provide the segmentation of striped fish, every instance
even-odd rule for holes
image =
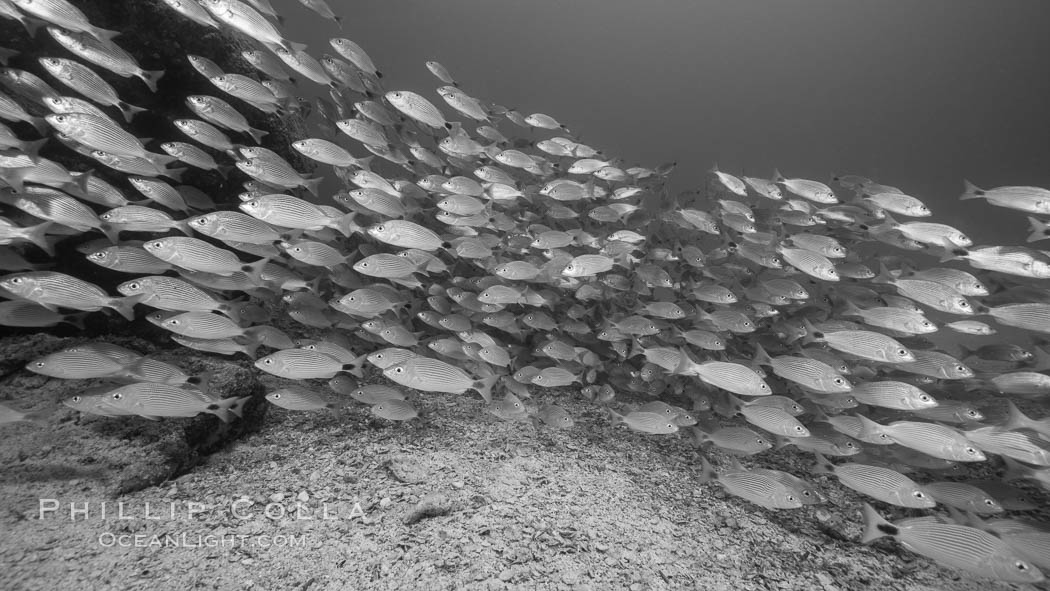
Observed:
[[[85,311],[96,311],[106,307],[113,309],[130,321],[134,319],[133,305],[141,298],[135,297],[112,297],[98,286],[62,273],[46,271],[34,271],[3,276],[0,280],[0,286],[21,298],[33,301],[54,312],[58,307],[62,307]]]
[[[189,208],[182,195],[173,187],[163,181],[157,179],[137,176],[129,176],[128,179],[132,186],[148,199],[169,209],[187,212]]]
[[[396,218],[405,216],[407,210],[404,203],[400,197],[378,189],[355,189],[346,193],[352,201],[370,210],[380,214],[386,217]]]
[[[436,359],[417,356],[384,368],[383,372],[386,377],[397,383],[407,387],[430,392],[441,392],[461,394],[470,389],[478,391],[486,402],[491,402],[491,391],[500,376],[492,376],[480,380],[476,380],[457,367]],[[375,362],[370,355],[369,360]]]
[[[451,246],[431,230],[413,222],[401,220],[389,220],[367,228],[368,234],[381,242],[394,246],[417,249],[425,251],[433,251]]]
[[[833,464],[820,454],[816,454],[817,463],[813,470],[817,474],[834,474],[842,484],[856,491],[881,501],[898,506],[913,508],[933,508],[936,504],[935,500],[925,491],[923,487],[906,476],[892,469],[857,463]]]
[[[107,393],[106,398],[107,405],[144,417],[154,419],[158,417],[191,417],[204,412],[216,415],[224,422],[229,423],[235,417],[240,417],[242,407],[251,397],[216,399],[198,390],[185,389],[175,385],[146,382],[139,382],[120,387]]]
[[[59,81],[93,101],[97,103],[109,106],[114,106],[120,109],[126,121],[130,122],[134,114],[146,110],[124,102],[113,87],[92,70],[84,65],[69,59],[44,57],[37,59],[41,65]]]
[[[366,404],[372,405],[394,400],[405,400],[405,394],[397,389],[389,386],[377,384],[373,384],[354,389],[350,394],[353,399]]]
[[[902,410],[915,410],[935,407],[939,404],[932,396],[915,386],[904,382],[888,380],[860,382],[854,386],[851,393],[860,403],[869,405]]]
[[[805,323],[808,333],[806,337],[806,342],[825,342],[830,347],[838,351],[866,359],[890,363],[898,363],[903,366],[915,361],[915,354],[909,349],[896,340],[883,334],[870,331],[858,330],[819,331],[805,319]]]
[[[772,359],[761,346],[756,346],[755,360],[757,364],[771,366],[775,374],[812,390],[823,393],[838,393],[849,392],[853,389],[853,385],[831,366],[821,361],[807,357],[779,356]]]
[[[437,107],[427,99],[412,91],[391,91],[384,95],[388,102],[401,113],[414,120],[437,129],[451,129],[451,126]]]
[[[348,236],[347,223],[353,219],[354,213],[339,217],[331,216],[319,207],[307,201],[285,194],[268,194],[240,204],[239,208],[250,215],[275,226],[307,230],[319,230],[323,228],[330,228],[338,230]]]
[[[195,168],[206,170],[213,170],[226,177],[226,167],[219,166],[212,155],[205,151],[191,144],[184,142],[166,142],[161,145],[161,149],[177,159]]]
[[[211,83],[221,90],[232,96],[243,100],[254,107],[266,113],[276,113],[280,106],[281,102],[272,91],[258,81],[249,77],[234,73],[225,73],[208,79]]]
[[[279,246],[293,258],[306,264],[331,268],[346,262],[347,255],[326,243],[306,240],[300,240],[293,243],[280,241]]]
[[[160,324],[161,328],[187,337],[207,339],[219,339],[246,336],[254,334],[253,328],[245,329],[239,326],[227,316],[220,315],[205,311],[190,311],[181,313],[166,319]]]
[[[1008,582],[1025,583],[1035,583],[1044,580],[1043,574],[1031,563],[1021,558],[1020,554],[1005,541],[981,530],[962,525],[942,523],[925,518],[907,519],[894,524],[885,520],[869,504],[863,506],[864,520],[864,532],[861,543],[869,543],[881,537],[893,537],[909,550],[928,557],[944,565],[972,572],[979,575]]]
[[[201,240],[187,237],[168,237],[146,242],[143,247],[156,257],[179,267],[193,271],[202,271],[227,276],[239,271],[246,273],[258,283],[262,283],[260,277],[264,266],[268,261],[264,259],[248,265],[239,260],[235,254],[225,249],[219,248]]]
[[[254,217],[240,212],[232,211],[216,211],[210,213],[194,217],[187,220],[189,227],[202,234],[227,242],[241,242],[253,244],[270,244],[281,239],[281,235],[269,224]]]
[[[88,349],[84,350],[74,348],[53,353],[28,363],[26,369],[35,373],[51,377],[67,379],[80,379],[106,377],[117,375],[124,371],[129,364],[127,360],[115,359],[100,351]]]
[[[311,389],[295,385],[290,385],[265,394],[265,398],[273,404],[285,409],[297,411],[304,411],[324,409],[335,410],[344,406],[341,402],[330,401],[319,393]]]
[[[164,74],[164,70],[154,71],[149,71],[142,69],[134,57],[113,42],[102,42],[89,33],[68,31],[55,27],[47,27],[48,33],[61,45],[79,57],[97,65],[113,73],[126,78],[134,76],[140,79],[149,87],[151,92],[157,92],[157,80]]]
[[[794,509],[803,507],[802,502],[792,489],[770,476],[745,470],[730,470],[721,474],[717,473],[705,457],[702,457],[702,473],[700,478],[701,482],[717,481],[729,493],[768,509]]]
[[[917,349],[912,351],[913,361],[905,363],[893,364],[899,370],[915,374],[927,376],[938,379],[945,379],[954,380],[970,378],[974,376],[973,372],[968,366],[952,356],[938,351]]]
[[[352,154],[340,146],[327,140],[316,138],[311,138],[294,141],[291,146],[301,154],[318,162],[338,167],[349,167],[360,162]]]
[[[772,394],[770,387],[760,376],[751,369],[738,363],[715,361],[697,363],[687,359],[681,375],[695,375],[706,383],[739,395],[754,396],[764,396]]]
[[[236,162],[236,167],[246,174],[266,184],[284,188],[291,188],[304,187],[313,194],[317,196],[323,177],[307,178],[300,174],[285,163],[277,163],[273,160],[262,158],[250,158]]]
[[[170,264],[157,258],[139,246],[129,246],[117,245],[98,250],[87,255],[87,260],[104,267],[117,271],[128,273],[147,273],[152,274],[163,273],[174,268]],[[133,295],[125,293],[123,295]]]
[[[410,420],[419,416],[417,411],[412,404],[405,400],[394,399],[390,400],[383,400],[372,406],[371,411],[375,416],[389,420],[399,421]]]
[[[1004,509],[995,498],[979,488],[966,483],[946,481],[925,483],[922,488],[939,503],[964,511],[968,511],[979,514],[987,514],[1002,513]]]
[[[274,375],[291,379],[311,379],[320,378],[329,379],[341,372],[355,370],[356,366],[348,365],[329,355],[319,352],[293,348],[278,351],[254,362],[256,367]]]
[[[231,105],[225,101],[217,97],[205,95],[189,95],[185,100],[190,109],[203,120],[218,126],[235,131],[247,133],[257,142],[261,142],[267,132],[262,130],[253,128],[244,116]]]
[[[195,119],[177,119],[173,123],[178,129],[191,138],[211,148],[222,151],[232,151],[235,147],[230,138],[220,130],[211,124],[201,120]]]
[[[883,435],[898,444],[934,457],[955,461],[974,462],[987,460],[986,456],[955,429],[940,424],[912,421],[897,421],[883,426],[858,414],[862,427],[858,437],[863,441]]]

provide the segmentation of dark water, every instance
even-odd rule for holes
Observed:
[[[389,75],[388,88],[425,89],[441,85],[422,65],[425,60],[440,60],[473,95],[522,110],[552,114],[592,144],[633,164],[680,163],[671,183],[676,191],[702,186],[713,162],[730,172],[766,177],[778,166],[785,174],[825,180],[831,172],[862,174],[928,200],[938,220],[971,233],[978,243],[1013,243],[1024,218],[974,202],[956,205],[964,177],[981,186],[1050,184],[1050,38],[1045,31],[1050,5],[1039,1],[848,2],[824,0],[730,2],[593,0],[482,3],[455,0],[404,3],[395,11],[387,1],[355,2],[342,33],[365,47]],[[292,2],[286,2],[287,33],[319,53],[329,50],[323,38],[339,34],[339,28]]]

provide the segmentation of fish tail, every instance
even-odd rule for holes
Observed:
[[[43,250],[50,255],[55,255],[54,246],[48,241],[46,233],[49,228],[54,224],[50,221],[46,221],[40,224],[26,228],[27,232],[25,237],[27,241],[31,242]]]
[[[964,178],[964,191],[959,200],[967,200],[981,198],[984,196],[984,191],[969,181]]]
[[[65,315],[61,321],[71,325],[81,330],[86,330],[86,326],[84,323],[84,318],[91,312],[83,312],[81,313]]]
[[[817,329],[809,320],[808,318],[804,318],[803,323],[806,333],[803,337],[803,344],[806,345],[811,344],[816,342],[820,342],[824,340],[824,334]]]
[[[104,44],[113,41],[111,40],[122,34],[122,32],[118,30],[110,30],[92,26],[91,31],[91,35]]]
[[[164,154],[147,153],[146,159],[156,166],[159,169],[163,169],[168,165],[177,161],[178,159],[172,156]]]
[[[236,166],[230,165],[218,165],[215,170],[224,180],[228,178],[230,171],[236,170]]]
[[[270,258],[264,258],[253,263],[245,265],[240,269],[246,273],[255,285],[263,285],[262,274],[266,265],[270,262]]]
[[[120,314],[129,321],[134,321],[134,305],[138,303],[143,297],[144,294],[136,294],[138,295],[116,298],[112,298],[109,303],[109,306]]]
[[[357,214],[356,212],[350,212],[338,219],[336,226],[336,230],[343,234],[346,237],[350,237],[353,233],[361,231],[361,227],[354,222]]]
[[[819,453],[815,453],[816,458],[816,463],[811,471],[815,474],[834,474],[834,466],[826,457]]]
[[[235,415],[229,407],[235,404],[241,399],[235,398],[228,398],[226,399],[222,399],[207,405],[204,410],[207,412],[216,416],[225,423],[231,423]]]
[[[26,142],[23,152],[28,155],[31,159],[36,160],[39,158],[39,150],[50,140],[46,136],[45,138],[38,140]]]
[[[192,376],[187,379],[186,383],[198,386],[202,392],[208,393],[208,387],[214,375],[214,370],[208,370],[197,376]]]
[[[1032,428],[1031,419],[1022,413],[1012,401],[1007,400],[1008,410],[1008,417],[1007,421],[1000,429],[1005,430],[1028,429]]]
[[[148,109],[143,108],[132,105],[123,101],[119,101],[117,106],[121,111],[127,123],[130,123],[136,114],[147,111]]]
[[[250,127],[247,131],[253,138],[256,143],[261,143],[263,137],[269,134],[266,131]]]
[[[344,364],[340,371],[348,373],[360,379],[364,378],[362,362],[360,361],[361,357],[359,357],[350,363]]]
[[[717,473],[705,456],[701,456],[702,470],[698,480],[702,483],[709,483],[718,479]]]
[[[38,132],[40,135],[47,136],[50,129],[50,127],[45,118],[39,117],[32,117],[26,121],[31,124]]]
[[[305,180],[304,185],[310,193],[315,196],[319,195],[320,186],[324,179],[323,175],[315,178],[307,179]]]
[[[157,81],[165,74],[165,70],[142,70],[136,74],[149,88],[151,92],[156,93],[157,91]]]
[[[234,403],[229,406],[228,410],[233,414],[239,418],[243,418],[243,410],[246,403],[251,400],[251,396],[246,396],[244,397],[239,397],[234,399]]]
[[[219,305],[216,310],[225,315],[238,324],[241,322],[240,315],[236,307],[232,302],[227,302]]]
[[[32,166],[27,167],[13,168],[8,168],[3,171],[3,181],[5,182],[18,193],[22,193],[24,189],[24,179],[36,168]]]
[[[610,419],[611,423],[615,426],[616,425],[624,422],[624,416],[618,413],[611,408],[606,406],[606,410],[610,413]]]
[[[772,359],[769,355],[761,345],[761,344],[756,343],[755,347],[754,362],[759,365],[772,366]]]
[[[481,379],[480,382],[479,387],[476,388],[484,400],[488,403],[492,403],[492,389],[496,384],[501,376],[494,375]]]
[[[1002,477],[1002,482],[1007,482],[1029,478],[1031,470],[1018,461],[1004,455],[1002,457],[1006,470]]]
[[[1031,231],[1026,240],[1029,243],[1050,238],[1050,224],[1042,221],[1032,216],[1028,216],[1028,220],[1030,225]]]
[[[180,183],[182,182],[182,175],[189,169],[186,167],[182,167],[180,168],[168,168],[164,169],[162,175],[172,179],[173,180]]]
[[[193,234],[192,230],[189,224],[186,220],[176,220],[172,227],[178,230],[187,236],[192,236]],[[116,243],[115,239],[113,242]]]
[[[879,272],[877,276],[871,279],[872,282],[879,283],[892,284],[895,279],[890,270],[881,259],[879,265]]]
[[[307,45],[303,43],[295,42],[287,40],[281,40],[283,41],[282,45],[291,52],[296,53],[307,50]]]
[[[860,414],[853,415],[861,422],[861,430],[858,437],[864,440],[867,440],[877,436],[885,436],[885,432],[883,426],[875,422]]]
[[[891,536],[895,536],[899,532],[898,528],[880,516],[874,508],[869,504],[865,503],[863,506],[864,524],[864,531],[861,540],[862,543],[866,544],[882,537]]]

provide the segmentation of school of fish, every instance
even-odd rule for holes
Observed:
[[[166,136],[143,139],[135,119],[151,105],[126,102],[117,90],[133,83],[164,93],[164,70],[148,70],[121,45],[121,32],[99,27],[69,0],[0,0],[0,17],[19,22],[34,40],[48,35],[66,51],[7,64],[32,48],[0,49],[0,326],[48,327],[102,312],[155,323],[183,346],[218,355],[243,355],[287,385],[266,394],[268,402],[291,411],[333,411],[360,402],[385,421],[409,421],[420,416],[403,389],[481,397],[487,411],[505,421],[530,421],[538,428],[573,429],[576,421],[554,396],[535,404],[536,387],[578,393],[606,408],[610,422],[644,434],[684,436],[689,444],[756,459],[750,468],[733,459],[717,470],[704,458],[702,479],[766,509],[795,509],[822,502],[821,488],[797,475],[760,467],[761,455],[790,445],[812,455],[813,473],[884,504],[943,512],[891,522],[864,504],[864,543],[886,536],[944,565],[1006,582],[1035,583],[1050,566],[1050,524],[1025,519],[1050,487],[1050,418],[1033,418],[1017,408],[1039,409],[1049,397],[1050,252],[1023,245],[979,245],[952,226],[926,221],[934,212],[905,189],[850,175],[835,175],[827,182],[773,173],[770,178],[739,177],[713,167],[705,189],[671,197],[666,182],[675,166],[630,167],[590,146],[550,114],[522,112],[476,97],[443,64],[427,61],[436,87],[418,92],[385,86],[383,73],[364,49],[342,36],[309,47],[286,37],[271,0],[157,0],[174,17],[239,38],[248,49],[227,56],[184,56],[213,92],[187,95]],[[82,392],[64,403],[86,414],[158,419],[210,413],[229,423],[248,401],[208,390],[209,378],[99,340],[29,362],[30,372],[63,379],[103,378],[110,384]],[[1019,186],[985,188],[962,181],[963,196],[1027,215],[1032,243],[1050,238],[1050,189]],[[261,141],[271,132],[252,125],[261,115],[304,120],[310,134],[287,145],[322,173],[305,173]],[[114,291],[37,262],[73,241],[86,269],[95,265],[128,274]],[[220,197],[181,181],[189,167],[211,177],[243,181],[244,193]],[[324,0],[298,0],[325,19],[350,27]],[[0,425],[43,418],[0,404]],[[86,172],[74,171],[40,153],[81,157]],[[641,406],[616,401],[627,392],[652,399]],[[326,174],[344,186],[332,195],[320,190]],[[374,366],[392,383],[365,383]],[[952,335],[984,343],[971,349],[954,345]]]

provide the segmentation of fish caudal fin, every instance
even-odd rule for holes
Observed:
[[[964,179],[964,191],[959,200],[967,200],[981,198],[984,196],[984,191],[969,181]]]
[[[1030,225],[1031,231],[1026,240],[1029,243],[1050,238],[1050,224],[1042,221],[1034,217],[1029,216],[1028,219]]]
[[[134,305],[138,303],[144,296],[144,294],[136,294],[138,295],[115,298],[111,298],[107,306],[116,311],[129,321],[134,321],[135,317],[134,312]]]
[[[501,376],[495,375],[480,379],[475,388],[487,403],[492,403],[492,389],[498,381]]]
[[[155,70],[153,71],[143,70],[136,74],[149,88],[151,92],[156,93],[157,91],[157,81],[165,74],[165,70]]]
[[[898,528],[880,516],[870,504],[865,503],[863,506],[864,522],[864,531],[860,542],[867,544],[882,537],[891,536],[896,536],[899,531]]]

